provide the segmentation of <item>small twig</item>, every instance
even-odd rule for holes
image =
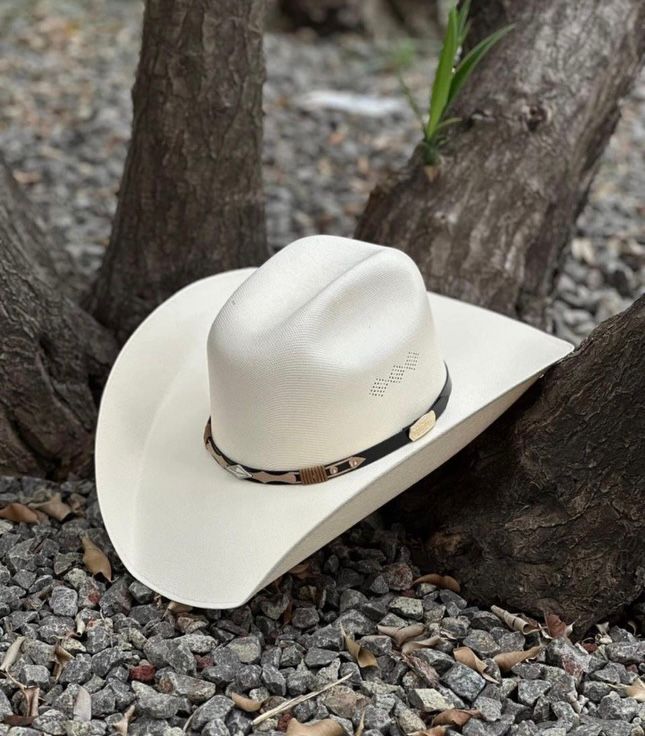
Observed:
[[[349,679],[353,673],[349,673],[338,680],[328,684],[318,690],[305,695],[298,696],[278,706],[269,710],[255,718],[252,722],[252,726],[256,726],[271,717],[285,711],[289,710],[299,704],[317,696]]]
[[[193,718],[196,711],[193,711],[184,724],[183,728],[181,729],[185,732],[187,732],[190,724]]]

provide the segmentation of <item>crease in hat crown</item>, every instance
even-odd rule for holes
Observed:
[[[341,238],[312,236],[289,244],[253,273],[230,297],[212,323],[207,344],[212,435],[219,448],[237,463],[269,470],[306,467],[334,462],[386,439],[421,416],[441,392],[446,375],[423,279],[415,263],[400,250]]]

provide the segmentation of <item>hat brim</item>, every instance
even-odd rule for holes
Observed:
[[[209,411],[206,338],[214,317],[235,289],[254,271],[243,269],[209,277],[184,288],[154,311],[130,337],[113,367],[102,398],[96,437],[96,477],[99,502],[106,529],[124,565],[134,577],[171,600],[202,608],[231,608],[243,604],[257,591],[450,458],[503,413],[547,367],[571,352],[571,344],[506,317],[459,301],[430,293],[429,297],[445,361],[449,367],[454,389],[447,407],[430,434],[373,463],[325,483],[306,486],[265,486],[235,478],[210,457],[201,439]]]

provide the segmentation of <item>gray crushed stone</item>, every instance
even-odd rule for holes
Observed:
[[[402,736],[425,729],[439,711],[452,707],[476,709],[481,714],[459,729],[448,729],[447,736],[533,736],[540,734],[583,736],[644,736],[645,704],[626,694],[624,688],[645,677],[645,640],[616,625],[590,635],[584,648],[565,639],[551,639],[509,631],[499,618],[458,595],[428,584],[412,585],[420,571],[413,566],[402,529],[388,528],[377,514],[370,517],[312,556],[304,580],[290,575],[256,595],[247,605],[233,610],[168,610],[169,602],[130,577],[119,562],[102,525],[92,482],[69,482],[60,486],[43,480],[1,478],[0,508],[11,502],[39,501],[58,491],[79,511],[61,523],[50,519],[33,525],[0,520],[0,570],[6,570],[0,590],[0,660],[21,636],[21,645],[0,683],[0,735],[68,734],[112,734],[122,715],[132,709],[129,736],[195,734],[216,735],[283,732],[292,714],[304,723],[332,717],[352,736],[363,720],[363,734]],[[433,646],[404,655],[388,636],[378,632],[378,625],[405,626],[422,623],[424,638],[439,634],[440,640]],[[86,534],[110,556],[114,582],[92,577],[83,565],[81,537]],[[503,674],[491,658],[501,652],[527,648],[539,642],[543,648],[538,657]],[[346,681],[254,727],[253,717],[294,697],[308,694],[347,675]],[[25,714],[21,686],[40,687],[38,715],[30,724],[10,726],[5,719]],[[344,646],[343,630],[376,656],[378,666],[360,669]],[[455,648],[470,645],[486,663],[486,677],[454,659]],[[73,716],[81,687],[91,700],[91,721],[83,722]],[[230,696],[236,692],[263,703],[262,710],[252,715],[238,708]],[[375,573],[386,582],[387,590],[372,591]],[[57,666],[56,647],[62,647],[70,654]]]

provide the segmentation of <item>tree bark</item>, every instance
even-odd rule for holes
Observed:
[[[554,367],[480,437],[438,471],[402,495],[391,511],[411,531],[423,535],[427,566],[457,576],[469,600],[497,603],[538,616],[544,610],[559,612],[581,635],[590,625],[620,611],[645,591],[645,562],[643,558],[645,479],[645,295],[625,312],[600,325],[577,350]]]
[[[4,223],[3,228],[9,242],[29,243],[30,253],[34,263],[33,267],[42,275],[69,296],[74,298],[80,295],[77,272],[71,257],[51,233],[46,233],[42,223],[37,218],[37,214],[32,209],[29,201],[10,171],[4,160],[0,157],[0,220]]]
[[[218,271],[259,264],[267,257],[261,165],[262,151],[262,88],[264,72],[262,52],[263,0],[148,0],[144,18],[142,49],[133,94],[134,116],[133,128],[111,239],[90,304],[97,319],[111,329],[122,342],[151,310],[185,284]]]
[[[27,474],[64,478],[71,473],[83,474],[89,471],[99,392],[116,353],[116,344],[106,332],[65,294],[62,277],[67,267],[65,258],[56,257],[56,247],[31,215],[28,203],[2,161],[0,161],[0,364],[0,474]]]
[[[428,171],[418,149],[406,166],[374,190],[356,231],[357,238],[399,247],[413,256],[423,272],[429,289],[497,310],[540,326],[546,324],[545,307],[560,254],[585,197],[599,158],[619,117],[618,104],[636,76],[645,48],[645,4],[640,0],[569,2],[565,0],[494,1],[474,5],[472,42],[510,21],[516,26],[484,60],[468,82],[451,113],[463,119],[450,136],[439,165]]]

